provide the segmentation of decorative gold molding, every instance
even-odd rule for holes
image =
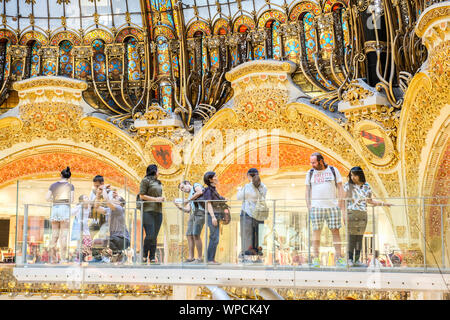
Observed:
[[[295,65],[289,62],[269,61],[260,60],[256,60],[250,62],[244,63],[226,73],[225,77],[228,81],[233,82],[240,78],[247,76],[251,74],[260,73],[268,74],[269,73],[281,73],[283,74],[288,73],[292,73],[295,69]]]
[[[444,19],[448,20],[448,18],[450,15],[450,4],[446,2],[442,3],[438,3],[426,9],[420,16],[415,29],[416,33],[419,37],[423,37],[428,28],[437,21]]]
[[[49,87],[57,87],[63,89],[75,90],[79,90],[83,91],[87,89],[88,87],[87,83],[79,80],[68,78],[57,77],[49,76],[42,76],[38,77],[35,77],[18,82],[13,82],[13,89],[17,91],[22,91],[30,89],[42,88]]]
[[[400,118],[399,137],[398,143],[402,162],[402,175],[404,188],[404,196],[411,197],[423,196],[420,186],[421,173],[419,171],[422,159],[422,151],[425,147],[428,133],[432,130],[436,120],[441,113],[442,109],[449,104],[450,98],[450,80],[448,76],[450,69],[450,65],[448,58],[450,55],[450,41],[446,41],[437,46],[430,54],[427,68],[413,78],[405,96],[405,101]],[[420,218],[421,212],[417,207],[418,202],[410,199],[408,203],[416,207],[411,206],[408,211],[411,238],[419,241],[419,231],[423,227]]]

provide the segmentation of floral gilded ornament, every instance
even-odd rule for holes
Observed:
[[[139,41],[144,41],[144,37],[142,31],[139,30],[135,28],[129,27],[122,29],[117,35],[115,39],[115,42],[120,43],[124,41],[128,36],[134,36]]]
[[[48,40],[46,36],[39,32],[35,31],[29,31],[27,32],[21,36],[19,43],[22,45],[27,45],[28,42],[32,40],[34,40],[38,42],[43,45],[47,45],[48,44]]]
[[[348,3],[348,0],[327,0],[325,3],[324,8],[324,12],[327,13],[331,12],[336,6],[345,7],[347,7]]]
[[[445,209],[449,204],[450,186],[449,182],[450,178],[450,142],[447,140],[447,144],[444,148],[442,157],[436,174],[434,177],[434,183],[432,189],[433,202],[433,206],[430,206],[427,213],[427,228],[428,226],[427,234],[430,238],[434,237],[438,239],[437,244],[435,240],[430,243],[434,246],[440,246],[441,226],[441,224],[446,222],[441,220],[441,208],[445,214]],[[448,228],[444,228],[444,230],[448,230]],[[443,217],[445,220],[445,215]]]
[[[290,14],[289,17],[291,21],[295,21],[298,20],[302,13],[307,12],[311,12],[315,15],[319,15],[320,13],[320,8],[317,4],[307,1],[298,4],[292,9]]]
[[[213,33],[214,35],[218,35],[223,34],[220,32],[224,32],[221,30],[225,30],[227,34],[231,32],[231,28],[227,20],[223,19],[224,18],[219,18],[215,23],[213,29]]]
[[[243,25],[245,25],[248,29],[253,30],[256,28],[256,25],[253,19],[247,16],[243,15],[237,18],[233,24],[233,32],[236,33],[238,32],[240,27]]]
[[[18,43],[18,42],[17,38],[15,34],[9,30],[5,29],[0,29],[0,39],[5,39],[9,40],[9,43],[14,45]]]
[[[211,30],[207,23],[206,23],[202,21],[194,21],[187,29],[187,38],[193,38],[195,33],[198,31],[200,31],[204,34],[208,36],[212,35],[211,34]]]
[[[156,26],[154,30],[155,38],[162,36],[166,37],[167,39],[171,39],[171,40],[176,38],[173,30],[166,26]]]
[[[104,42],[108,44],[113,43],[114,40],[112,35],[108,32],[104,30],[101,29],[97,29],[90,32],[84,36],[83,41],[83,45],[91,45],[91,44],[94,40],[99,39],[103,40]]]
[[[50,43],[51,46],[58,46],[60,43],[61,42],[65,40],[70,41],[73,45],[78,46],[82,45],[81,44],[81,41],[79,37],[75,34],[71,32],[67,31],[63,31],[63,32],[58,33],[54,36],[51,38]]]
[[[273,20],[275,20],[279,22],[280,23],[285,23],[287,19],[286,15],[284,13],[274,10],[273,10],[265,12],[259,19],[258,22],[258,28],[261,29],[265,27],[268,21]]]

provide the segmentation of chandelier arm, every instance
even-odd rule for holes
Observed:
[[[216,77],[217,73],[217,71],[214,71],[209,84],[209,89],[207,93],[206,92],[207,96],[205,102],[209,102],[213,93],[213,87],[214,81]]]
[[[131,111],[123,107],[121,103],[118,102],[115,96],[112,91],[110,84],[109,75],[109,67],[107,67],[106,70],[106,75],[107,73],[106,80],[107,86],[109,93],[113,99],[117,106],[125,112],[128,112]],[[106,55],[106,65],[109,66],[109,55]],[[122,62],[122,68],[124,71],[124,65]],[[95,79],[95,76],[94,75],[93,80]],[[91,60],[93,59],[91,56]]]
[[[135,112],[135,109],[140,105],[146,95],[148,82],[149,77],[148,74],[150,68],[146,68],[144,79],[144,89],[143,89],[141,97],[134,107],[132,109],[132,116]],[[147,61],[148,61],[147,47],[144,41],[144,60]],[[140,62],[142,63],[142,57]]]
[[[122,71],[122,75],[120,83],[120,91],[122,99],[126,105],[129,110],[132,110],[132,106],[130,105],[125,97],[124,90],[125,72],[125,57],[126,53],[125,50],[124,50],[122,58],[122,63],[123,67]],[[130,80],[127,80],[127,87],[128,85],[128,81]],[[128,93],[128,87],[127,89],[127,95]]]
[[[96,82],[95,77],[95,76],[93,73],[92,82],[94,86],[94,89],[97,95],[105,106],[111,111],[116,114],[120,114],[120,113],[109,105],[104,99],[99,92]],[[93,65],[93,56],[91,56],[91,65]]]
[[[335,54],[332,50],[330,58],[330,67],[332,75],[335,81],[339,87],[341,87],[343,83],[338,77],[334,69],[335,69],[334,58]]]

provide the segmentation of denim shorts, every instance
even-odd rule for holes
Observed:
[[[51,212],[50,221],[68,221],[70,218],[70,205],[68,204],[53,204]]]
[[[189,220],[188,221],[188,225],[186,235],[189,236],[196,235],[200,235],[204,224],[205,223],[205,219],[204,215],[202,215],[190,214]]]

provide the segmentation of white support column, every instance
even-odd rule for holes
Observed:
[[[443,300],[444,297],[443,292],[435,291],[414,291],[416,292],[411,292],[410,299],[411,300]]]
[[[173,285],[173,294],[172,299],[175,300],[196,300],[198,286]]]

